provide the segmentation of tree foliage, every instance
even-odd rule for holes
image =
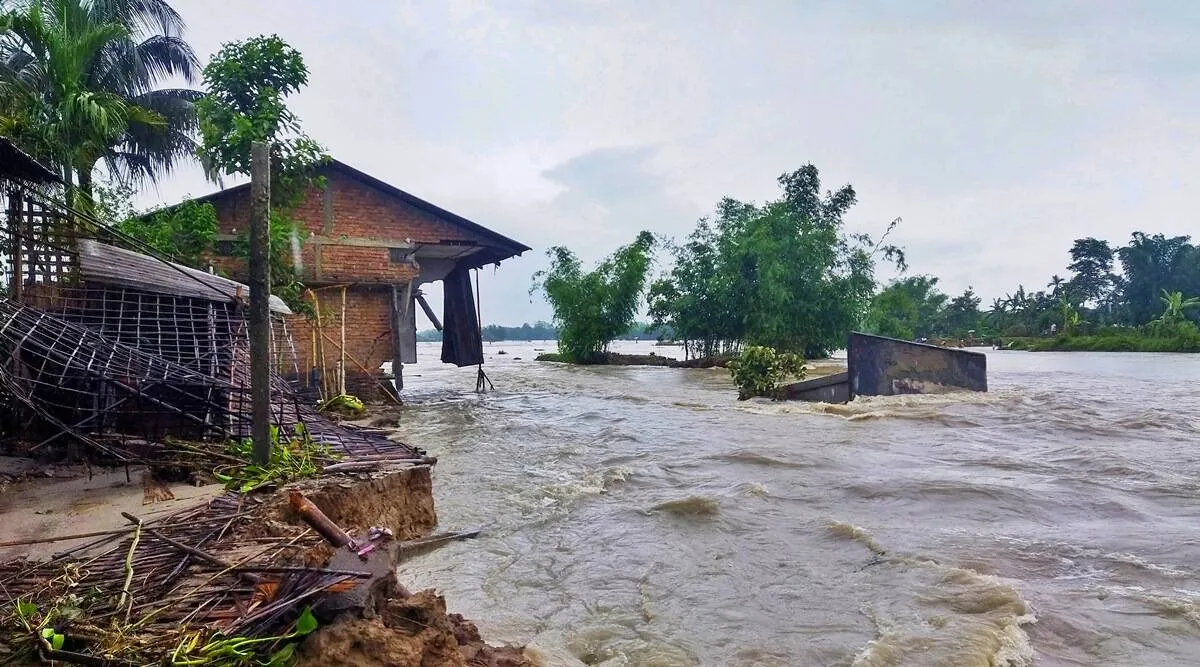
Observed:
[[[301,55],[277,36],[262,36],[224,44],[203,71],[207,94],[197,105],[203,144],[200,153],[221,173],[250,175],[250,145],[256,141],[270,141],[272,147],[270,251],[272,289],[295,310],[306,311],[311,309],[302,297],[304,287],[292,263],[292,244],[300,242],[305,232],[292,214],[309,188],[321,182],[314,169],[329,159],[325,148],[302,133],[298,118],[286,107],[285,98],[307,84],[308,72]],[[236,246],[242,256],[248,255],[248,239],[244,234]]]
[[[951,299],[946,306],[942,316],[942,328],[948,335],[961,337],[968,334],[972,331],[978,331],[981,314],[978,307],[982,301],[974,292],[972,287],[968,287],[962,294]]]
[[[856,193],[849,184],[834,192],[822,191],[818,169],[810,164],[780,177],[781,198],[759,205],[726,198],[719,203],[714,217],[701,221],[685,242],[672,248],[675,261],[671,270],[651,285],[650,314],[655,324],[670,326],[686,344],[689,352],[704,356],[735,350],[746,343],[818,357],[844,345],[846,333],[857,325],[866,312],[875,284],[872,271],[879,255],[903,265],[903,254],[897,247],[875,242],[867,235],[847,235],[842,218],[856,201]]]
[[[40,160],[57,169],[73,194],[78,185],[78,203],[90,208],[94,166],[103,162],[111,176],[123,182],[153,181],[171,170],[179,161],[195,158],[195,103],[201,94],[191,89],[158,87],[166,80],[177,76],[190,85],[200,66],[190,46],[180,36],[184,25],[178,14],[163,0],[26,0],[7,3],[0,19],[0,131]]]
[[[868,332],[908,340],[931,337],[940,332],[942,327],[942,311],[948,299],[946,295],[937,290],[938,278],[926,275],[917,275],[895,280],[873,297],[863,328]]]
[[[1124,275],[1123,288],[1120,298],[1123,321],[1133,324],[1143,324],[1155,318],[1161,310],[1160,295],[1164,290],[1171,292],[1178,291],[1188,295],[1200,294],[1200,252],[1190,244],[1188,236],[1167,237],[1161,234],[1149,235],[1139,231],[1133,233],[1130,243],[1117,251]]]
[[[130,216],[117,225],[118,229],[179,262],[197,268],[202,267],[205,261],[204,255],[211,251],[218,228],[218,222],[216,212],[212,204],[188,199],[178,205],[143,216]]]
[[[547,253],[551,261],[550,269],[535,273],[533,291],[542,290],[553,309],[555,323],[558,328],[558,345],[561,352],[575,363],[595,362],[611,341],[626,331],[633,322],[644,290],[656,240],[650,232],[642,231],[633,243],[620,248],[589,272],[584,272],[577,256],[567,248],[559,246],[550,248]]]
[[[979,311],[980,299],[970,290],[950,301],[935,291],[925,277],[910,277],[893,283],[875,295],[865,326],[867,331],[904,338],[962,337],[973,328],[981,336],[1025,337],[1056,333],[1088,336],[1112,327],[1124,336],[1146,335],[1179,341],[1182,349],[1192,349],[1190,326],[1200,323],[1200,308],[1183,305],[1200,295],[1200,247],[1192,244],[1189,237],[1134,232],[1128,245],[1114,249],[1110,242],[1090,237],[1075,240],[1069,251],[1069,280],[1054,274],[1047,284],[1047,290],[1029,291],[1020,284],[1014,292],[993,299],[987,312]],[[1171,349],[1168,343],[1137,346],[1137,349]],[[1095,344],[1100,349],[1114,342],[1110,337]],[[1122,272],[1114,272],[1117,260]],[[1054,349],[1069,349],[1063,343]],[[1094,343],[1085,342],[1081,350]]]
[[[1067,268],[1073,275],[1066,285],[1074,301],[1083,304],[1099,305],[1117,282],[1117,278],[1112,272],[1115,253],[1107,241],[1090,237],[1075,240],[1069,252],[1072,261]]]
[[[300,53],[273,34],[224,44],[203,71],[207,94],[197,105],[203,142],[201,153],[223,173],[250,175],[250,145],[256,141],[270,141],[273,145],[273,171],[283,188],[279,195],[272,191],[273,203],[280,203],[295,195],[289,179],[303,174],[327,159],[325,149],[301,132],[299,120],[285,103],[285,98],[303,88],[308,83],[308,71]]]

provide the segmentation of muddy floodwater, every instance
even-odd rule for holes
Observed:
[[[488,638],[533,644],[550,664],[627,665],[1131,665],[1200,665],[1200,355],[989,352],[990,394],[868,398],[846,406],[737,401],[725,371],[634,367],[576,367],[534,362],[535,348],[554,349],[554,343],[487,344],[487,368],[497,391],[475,395],[475,370],[439,366],[436,345],[422,345],[422,363],[406,368],[408,401],[397,435],[436,454],[435,495],[442,528],[486,527],[485,537],[448,546],[401,566],[407,585],[440,589],[452,609],[477,621]],[[627,343],[618,350],[677,354],[677,349]]]

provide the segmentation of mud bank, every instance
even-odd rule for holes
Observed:
[[[123,664],[158,664],[191,640],[198,647],[228,634],[246,638],[280,636],[291,630],[304,609],[309,607],[321,626],[294,646],[299,665],[485,665],[511,667],[536,664],[519,648],[488,646],[472,622],[447,612],[445,600],[431,589],[412,594],[396,578],[396,565],[412,555],[414,544],[426,549],[436,522],[430,466],[422,465],[354,474],[336,474],[289,485],[266,494],[238,495],[215,486],[198,489],[189,497],[179,491],[174,500],[145,506],[137,477],[124,484],[124,471],[100,472],[90,481],[107,492],[82,505],[71,500],[89,480],[27,479],[0,492],[0,525],[27,528],[15,535],[5,530],[9,542],[36,542],[25,547],[8,547],[0,564],[0,580],[7,582],[0,600],[0,664],[33,664],[52,658],[74,665],[116,660]],[[362,545],[379,545],[366,557],[344,548],[336,549],[316,535],[287,500],[292,491],[298,491]],[[134,613],[129,624],[115,631],[86,619],[109,616],[124,587],[132,609],[159,609],[144,625]],[[51,652],[20,625],[7,625],[21,604],[29,627],[54,627],[72,655]],[[99,526],[112,533],[109,541],[51,558],[52,549],[75,543],[81,526]],[[46,523],[44,503],[28,502],[29,498],[64,497],[62,524]],[[122,512],[143,517],[139,543]],[[371,528],[389,530],[394,539],[367,540]],[[69,599],[80,608],[71,618],[57,615]],[[87,601],[76,600],[71,592],[83,589],[98,591]],[[249,582],[255,586],[242,598],[237,591]],[[132,573],[133,587],[123,581],[122,569]],[[72,573],[69,585],[60,587],[64,572]],[[297,576],[309,590],[299,595]],[[86,519],[69,515],[85,510]],[[179,592],[200,588],[190,597]]]
[[[490,667],[520,667],[536,664],[519,648],[490,646],[483,641],[475,625],[458,614],[447,614],[445,599],[430,589],[410,595],[398,590],[368,617],[345,618],[316,632],[301,647],[298,665],[302,667],[389,667],[397,665],[464,667],[468,665]]]
[[[518,667],[535,665],[520,647],[492,647],[484,641],[475,625],[460,615],[447,613],[446,600],[431,589],[412,594],[396,579],[395,567],[402,559],[404,542],[428,536],[437,523],[432,492],[431,468],[424,466],[380,475],[360,476],[354,479],[331,477],[294,486],[338,525],[360,536],[376,525],[390,529],[400,544],[390,549],[388,573],[370,585],[374,590],[365,606],[342,613],[304,641],[299,650],[299,665],[360,667],[400,665]],[[266,523],[279,527],[297,525],[302,521],[281,491],[265,504]],[[315,549],[331,567],[341,555],[325,544]],[[316,552],[306,553],[307,561],[318,560]]]

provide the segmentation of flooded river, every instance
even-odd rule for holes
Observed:
[[[737,401],[725,371],[629,367],[574,367],[533,361],[534,348],[554,349],[554,344],[488,344],[486,367],[497,391],[475,395],[475,371],[437,365],[437,345],[422,346],[422,364],[406,369],[408,403],[397,434],[439,456],[434,490],[443,529],[485,526],[486,536],[446,547],[402,565],[402,577],[412,587],[435,586],[491,639],[534,644],[548,664],[631,665],[1200,665],[1200,355],[989,352],[990,394],[862,398],[847,406]],[[677,351],[629,342],[621,351]]]

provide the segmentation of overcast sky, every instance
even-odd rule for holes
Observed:
[[[680,238],[724,196],[760,201],[776,196],[776,176],[811,161],[829,188],[851,182],[860,197],[847,222],[851,230],[878,234],[895,216],[904,218],[893,239],[907,249],[912,272],[935,274],[950,294],[972,285],[987,302],[1022,283],[1036,289],[1065,268],[1072,239],[1094,235],[1124,245],[1132,230],[1197,235],[1195,178],[1200,171],[1200,2],[1105,1],[807,2],[796,0],[729,2],[458,1],[173,0],[189,24],[188,38],[205,61],[225,41],[274,32],[303,53],[311,73],[309,87],[289,101],[308,131],[342,161],[533,247],[535,251],[483,274],[482,305],[485,322],[507,324],[550,318],[549,306],[528,294],[531,273],[545,266],[545,248],[564,243],[590,262],[633,238],[640,228]],[[146,206],[212,191],[196,171],[181,171],[142,201]]]

